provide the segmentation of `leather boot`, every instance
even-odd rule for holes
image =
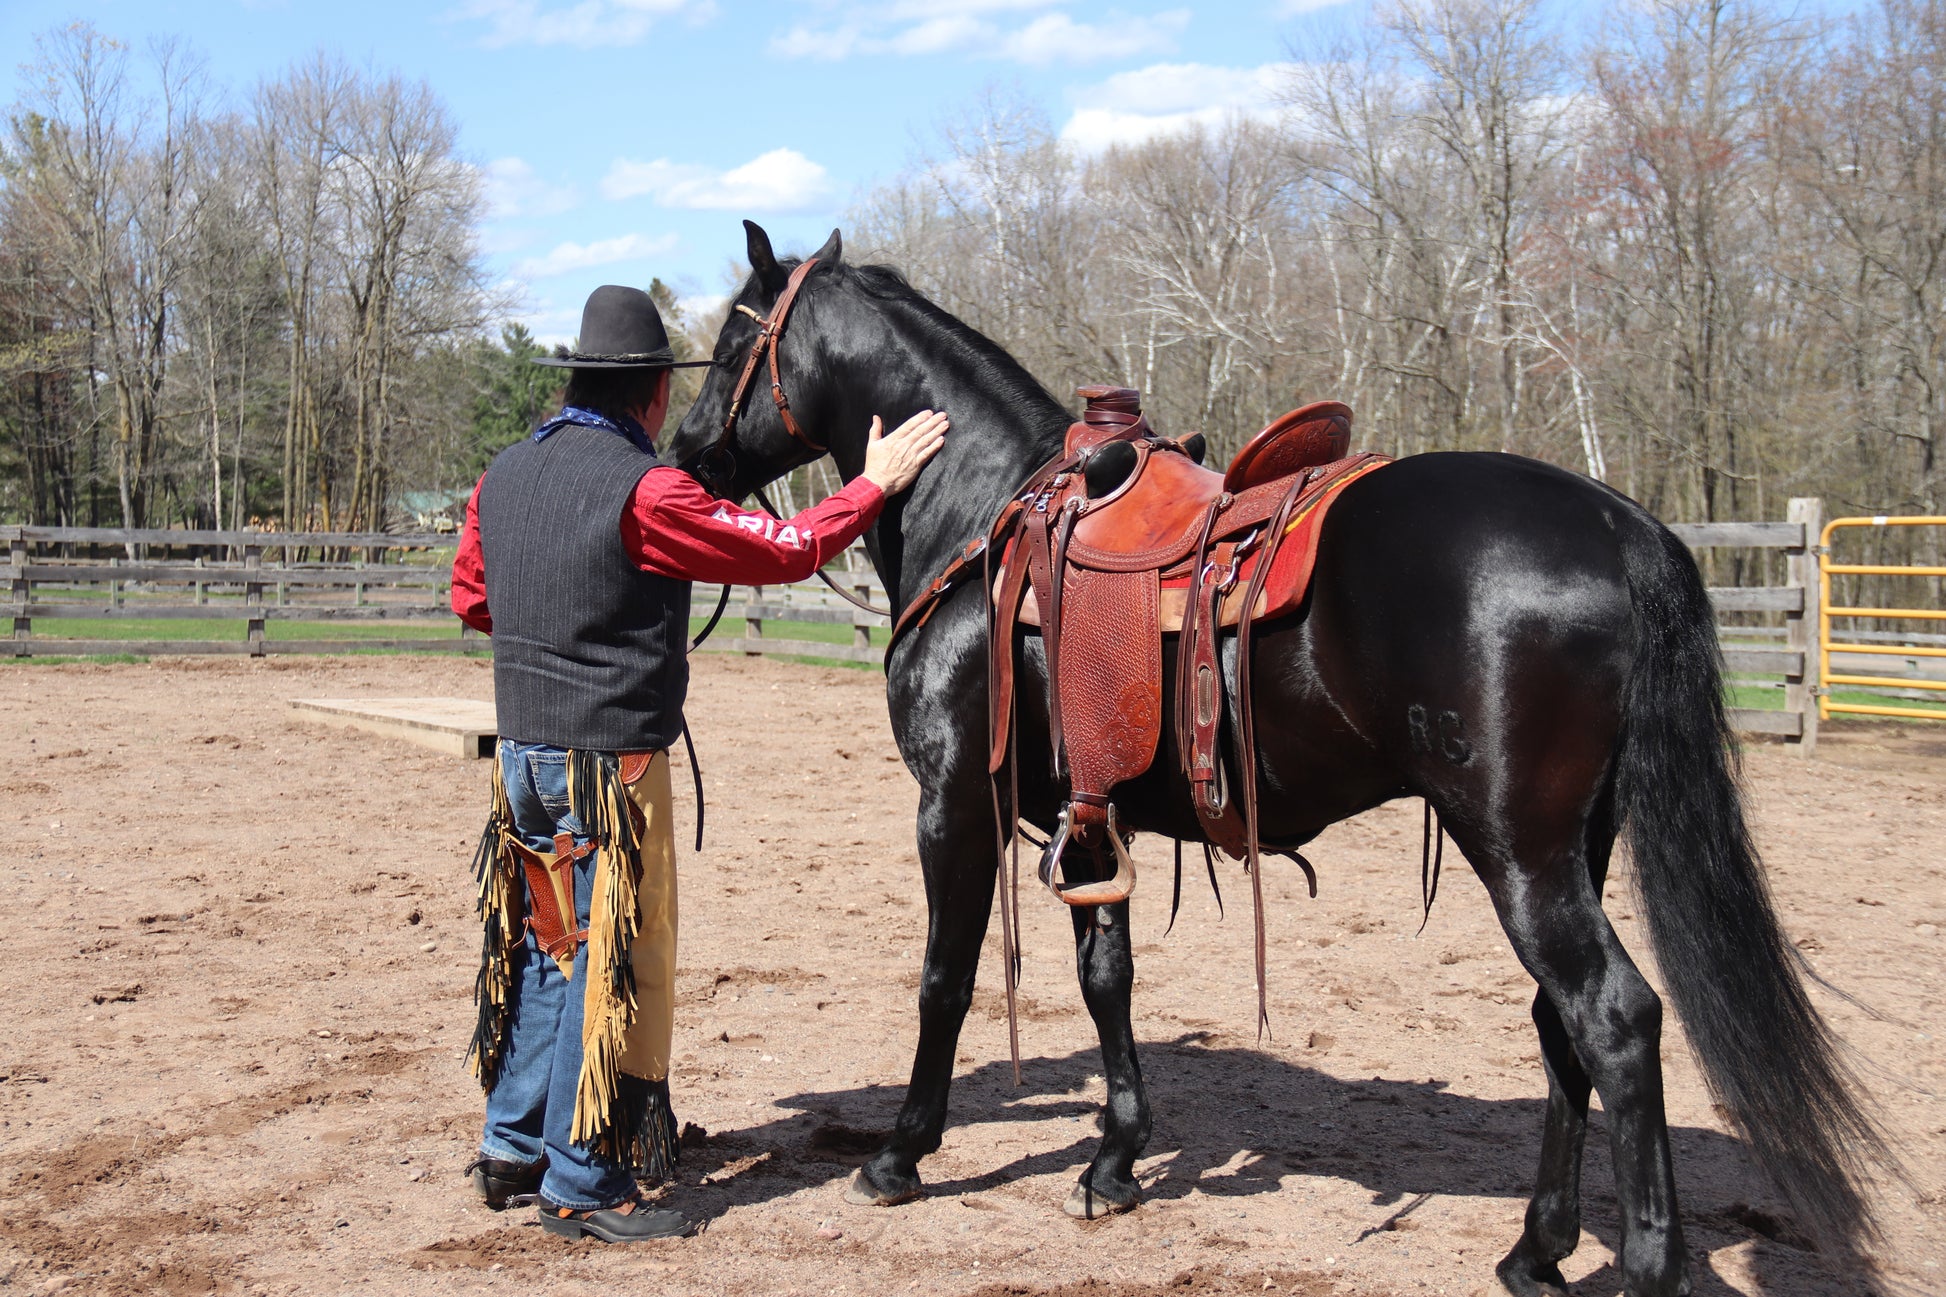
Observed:
[[[481,1156],[466,1169],[489,1210],[500,1211],[507,1207],[511,1199],[537,1193],[546,1168],[545,1158],[531,1165]]]
[[[542,1202],[539,1211],[539,1222],[547,1232],[570,1238],[588,1236],[610,1243],[624,1243],[685,1236],[693,1231],[690,1223],[678,1212],[650,1207],[637,1193],[613,1207],[588,1211],[579,1211]]]

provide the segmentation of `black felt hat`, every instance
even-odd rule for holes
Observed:
[[[554,367],[603,369],[698,367],[710,365],[710,360],[677,362],[654,300],[642,289],[606,284],[593,291],[585,305],[576,350],[535,359],[535,363]]]

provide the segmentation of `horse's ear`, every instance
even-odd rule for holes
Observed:
[[[842,241],[840,231],[834,228],[824,245],[813,256],[821,263],[829,266],[840,264],[842,260]]]
[[[762,286],[772,293],[781,292],[788,279],[779,266],[766,231],[754,222],[746,219],[743,223],[747,233],[747,255],[750,266]]]

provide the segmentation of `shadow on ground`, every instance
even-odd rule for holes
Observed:
[[[1490,1100],[1456,1094],[1437,1081],[1347,1080],[1249,1048],[1205,1047],[1194,1034],[1144,1049],[1157,1128],[1138,1170],[1149,1200],[1183,1199],[1192,1193],[1240,1199],[1277,1192],[1296,1176],[1357,1182],[1395,1224],[1434,1197],[1526,1198],[1545,1108],[1541,1099]],[[774,1102],[792,1114],[748,1128],[686,1138],[681,1206],[699,1220],[827,1183],[834,1193],[881,1144],[903,1098],[902,1086],[871,1086],[788,1095]],[[1734,1290],[1710,1268],[1709,1252],[1756,1236],[1753,1265],[1762,1292],[1777,1297],[1828,1297],[1835,1293],[1888,1294],[1856,1258],[1816,1255],[1766,1190],[1726,1195],[1761,1182],[1741,1141],[1709,1129],[1671,1128],[1691,1254],[1695,1297],[1732,1297]],[[1101,1063],[1093,1049],[1023,1061],[1024,1086],[1014,1088],[1006,1061],[984,1064],[955,1080],[954,1113],[961,1123],[1069,1121],[1077,1137],[975,1175],[926,1183],[929,1196],[969,1196],[1027,1177],[1080,1174],[1098,1141],[1097,1104],[1084,1096]],[[1598,1111],[1592,1121],[1584,1181],[1586,1228],[1613,1252],[1619,1240],[1604,1128]],[[1584,1295],[1620,1292],[1621,1276],[1610,1263],[1574,1285]]]

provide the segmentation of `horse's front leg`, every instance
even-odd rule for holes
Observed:
[[[1141,1193],[1132,1168],[1149,1140],[1153,1121],[1136,1054],[1131,1021],[1133,968],[1128,901],[1109,906],[1076,908],[1071,911],[1076,941],[1077,971],[1084,999],[1098,1031],[1108,1094],[1103,1113],[1103,1136],[1095,1157],[1064,1204],[1067,1215],[1090,1220],[1139,1205]],[[1070,882],[1089,877],[1094,868],[1090,851],[1072,845],[1063,852],[1063,874]]]
[[[919,847],[930,913],[927,945],[919,997],[920,1031],[907,1094],[887,1145],[857,1173],[845,1197],[853,1203],[892,1205],[918,1197],[923,1190],[917,1160],[940,1147],[960,1030],[972,1000],[979,957],[987,928],[996,879],[995,839],[991,808],[982,782],[975,795],[966,790],[923,797],[918,822]]]

